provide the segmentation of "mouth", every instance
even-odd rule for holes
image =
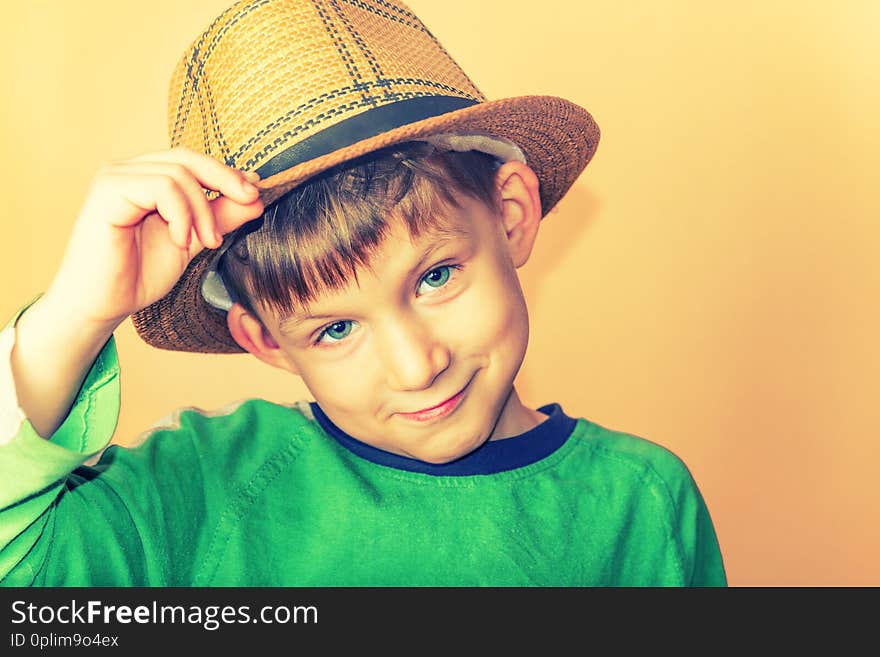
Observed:
[[[399,413],[400,417],[419,422],[424,422],[441,418],[451,413],[458,407],[470,385],[470,380],[464,388],[457,393],[452,397],[434,406],[411,413]]]

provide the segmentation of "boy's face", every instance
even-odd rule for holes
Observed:
[[[322,409],[335,424],[351,436],[380,449],[437,464],[463,456],[488,440],[517,435],[537,425],[545,416],[522,405],[512,385],[526,352],[529,329],[526,305],[515,269],[526,261],[541,218],[536,184],[532,194],[527,174],[512,176],[513,198],[505,200],[500,217],[475,199],[460,197],[461,209],[450,208],[448,218],[459,234],[443,239],[427,232],[412,240],[402,220],[392,221],[389,235],[371,262],[372,270],[358,270],[358,282],[321,296],[309,309],[310,318],[301,312],[285,319],[263,312],[267,336],[251,321],[235,321],[244,312],[238,307],[229,328],[244,347],[267,362],[300,375]],[[414,412],[441,406],[417,416]]]

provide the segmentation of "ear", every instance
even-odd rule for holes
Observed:
[[[227,324],[230,334],[241,347],[265,363],[288,371],[297,375],[296,370],[276,341],[259,318],[250,313],[240,303],[234,303],[227,313]]]
[[[510,161],[500,167],[496,175],[496,185],[500,197],[502,225],[506,233],[508,249],[514,266],[518,268],[526,263],[533,247],[541,221],[542,213],[539,189],[539,182],[533,170],[525,164],[517,161]]]

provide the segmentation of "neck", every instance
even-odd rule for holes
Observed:
[[[532,429],[545,420],[549,416],[525,406],[521,401],[515,388],[512,388],[499,416],[499,419],[488,441],[500,440],[521,434]]]

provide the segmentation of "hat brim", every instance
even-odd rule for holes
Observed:
[[[311,178],[335,166],[385,147],[441,133],[486,134],[510,139],[524,152],[527,163],[539,179],[542,216],[546,216],[565,194],[593,157],[600,138],[600,131],[592,116],[583,108],[567,100],[551,96],[524,96],[484,102],[411,123],[356,142],[327,154],[306,161],[259,181],[257,185],[264,204],[268,205]],[[173,289],[163,298],[132,315],[133,325],[142,339],[155,348],[201,353],[240,353],[244,351],[228,332],[225,312],[210,306],[201,295],[201,281],[210,264],[212,251],[207,249],[195,256]]]

